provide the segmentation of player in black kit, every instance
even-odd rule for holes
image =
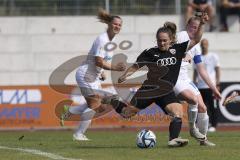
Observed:
[[[145,80],[141,87],[135,94],[131,100],[130,105],[127,105],[121,102],[117,99],[112,99],[110,103],[115,109],[119,113],[124,117],[130,117],[135,115],[139,111],[147,107],[153,103],[155,103],[160,107],[168,114],[173,117],[169,127],[169,139],[168,146],[173,147],[177,147],[184,146],[189,143],[187,139],[178,138],[181,130],[183,113],[182,105],[180,104],[173,91],[173,88],[177,80],[181,64],[183,58],[187,61],[193,58],[189,55],[184,53],[190,49],[199,42],[202,36],[203,30],[203,25],[208,18],[208,15],[204,15],[200,18],[196,17],[200,22],[199,29],[194,39],[185,42],[180,44],[175,44],[176,29],[176,25],[170,22],[166,22],[163,27],[159,28],[156,35],[157,43],[159,46],[144,50],[138,57],[135,64],[128,68],[126,72],[119,78],[119,84],[125,81],[127,77],[131,75],[144,66],[148,66],[147,80]]]

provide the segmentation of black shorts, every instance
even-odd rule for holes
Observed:
[[[173,91],[165,95],[159,97],[149,98],[137,98],[136,95],[140,93],[137,92],[140,90],[138,90],[131,100],[130,104],[141,110],[146,108],[152,104],[152,103],[156,103],[165,113],[167,113],[165,109],[165,108],[168,104],[175,103],[180,103],[180,102]]]

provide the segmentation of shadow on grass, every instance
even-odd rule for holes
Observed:
[[[111,145],[94,145],[96,146],[90,145],[83,145],[79,146],[76,146],[76,148],[83,149],[130,149],[145,150],[160,149],[173,149],[171,148],[170,148],[166,145],[154,146],[156,147],[150,148],[137,148],[139,147],[132,145],[134,146],[124,145],[117,146]]]

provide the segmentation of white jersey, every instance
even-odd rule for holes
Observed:
[[[109,43],[111,42],[109,39],[107,32],[105,32],[97,37],[93,43],[93,44],[88,54],[88,56],[85,62],[77,69],[76,76],[76,80],[83,96],[95,95],[97,94],[102,95],[103,91],[99,78],[103,69],[99,67],[96,66],[95,62],[95,58],[98,57],[102,57],[105,61],[109,61],[112,60],[113,52],[111,51],[106,51],[105,47],[109,44],[112,46],[113,45]]]
[[[185,90],[191,90],[195,95],[199,95],[200,93],[198,89],[191,80],[188,75],[188,67],[190,63],[188,62],[182,61],[179,74],[178,79],[174,87],[174,91],[176,95],[178,95]],[[201,45],[197,44],[190,50],[186,53],[190,54],[193,59],[195,59],[195,57],[199,58],[201,54],[201,51],[200,46]],[[189,36],[188,35],[187,31],[182,31],[177,33],[177,43],[181,43],[190,40]],[[198,63],[201,61],[198,61],[198,62],[194,60],[194,63]]]
[[[211,80],[215,85],[216,83],[216,72],[215,68],[220,66],[219,59],[218,55],[214,53],[209,53],[205,55],[202,55],[202,60],[204,64],[208,74]],[[209,87],[204,81],[198,73],[197,78],[197,87],[200,89],[209,88]]]
[[[188,74],[188,67],[190,63],[188,62],[182,61],[182,62],[180,70],[178,79],[189,79]],[[187,32],[188,31],[182,31],[177,33],[177,43],[182,43],[186,41],[190,40],[189,36]],[[199,43],[195,45],[192,49],[187,52],[189,54],[194,58],[195,57],[199,55],[201,55],[201,49]]]
[[[111,42],[109,39],[107,32],[104,32],[96,38],[88,54],[87,60],[78,68],[76,77],[77,76],[83,76],[88,79],[92,82],[98,80],[98,79],[100,75],[103,70],[102,68],[96,66],[95,63],[95,57],[102,57],[105,61],[109,61],[112,60],[113,52],[111,51],[106,51],[105,47],[107,46],[105,45]],[[114,41],[114,40],[115,39],[111,40]]]

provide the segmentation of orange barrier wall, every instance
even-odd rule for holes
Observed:
[[[56,108],[61,101],[71,99],[71,94],[74,89],[74,86],[66,89],[69,94],[64,94],[57,92],[48,86],[5,86],[0,87],[0,129],[28,129],[33,128],[37,129],[48,128],[60,128],[58,115],[62,110]],[[145,111],[141,111],[139,115],[134,117],[130,120],[124,120],[118,115],[113,111],[94,119],[91,127],[95,128],[116,127],[120,127],[127,126],[125,127],[148,126],[157,126],[168,125],[169,117],[165,116],[161,110],[157,106],[153,104],[152,106],[148,107]],[[66,122],[66,126],[74,126],[77,124],[80,117],[75,117],[72,121]],[[120,86],[121,89],[129,90],[129,86]],[[183,121],[186,122],[186,116]],[[64,86],[61,86],[63,89],[64,91]],[[110,87],[108,85],[104,87]]]

